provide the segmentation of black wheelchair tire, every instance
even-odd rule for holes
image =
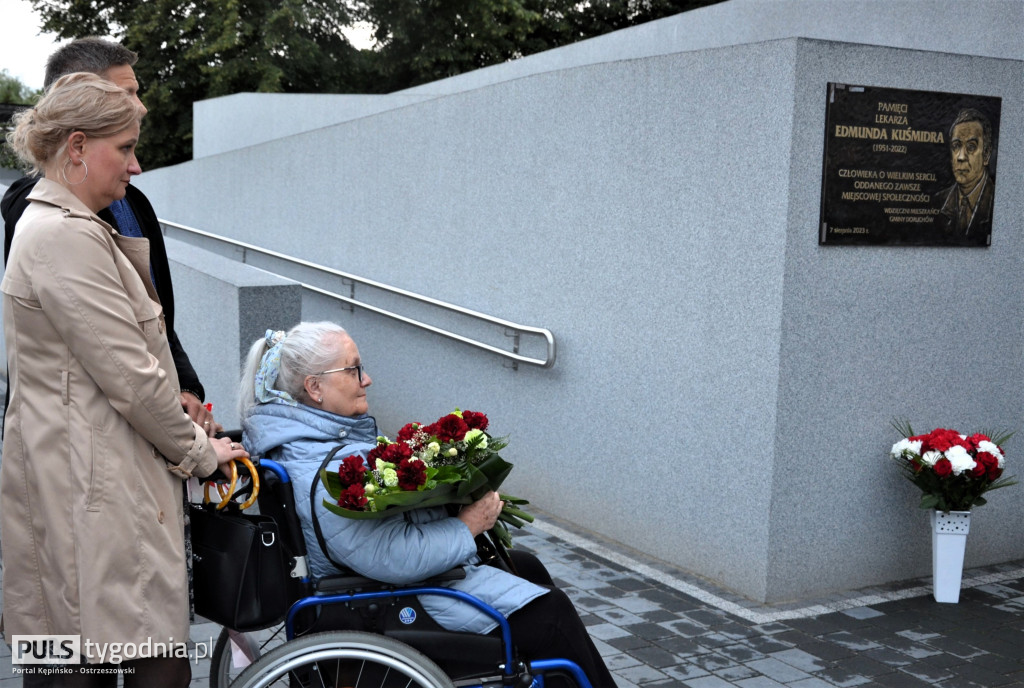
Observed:
[[[319,669],[321,661],[327,669],[337,670],[344,663],[359,664],[359,677],[370,676],[374,682],[344,683],[353,688],[377,688],[393,685],[374,677],[381,670],[388,678],[393,671],[405,677],[402,684],[419,688],[454,688],[452,681],[432,660],[408,645],[382,635],[353,631],[332,631],[300,637],[271,650],[245,669],[239,677],[231,684],[231,688],[263,688],[274,686],[303,685],[300,679],[290,682],[293,673]]]

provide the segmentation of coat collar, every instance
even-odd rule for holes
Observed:
[[[98,223],[114,236],[119,235],[114,228],[85,206],[81,200],[65,187],[58,183],[43,177],[35,185],[31,192],[27,195],[27,200],[45,203],[60,208],[65,216],[92,220]]]
[[[297,441],[332,442],[351,443],[355,442],[376,443],[377,429],[375,419],[368,415],[352,417],[341,416],[301,404],[293,406],[280,403],[262,403],[250,408],[242,422],[246,438],[246,448],[255,455],[263,455],[278,446]]]

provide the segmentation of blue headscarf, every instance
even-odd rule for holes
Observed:
[[[268,329],[265,334],[266,342],[269,348],[263,356],[258,370],[255,376],[255,398],[260,403],[282,403],[292,406],[298,405],[297,401],[288,393],[275,388],[280,369],[280,363],[281,351],[285,337],[285,332]]]

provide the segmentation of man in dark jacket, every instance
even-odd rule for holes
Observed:
[[[128,185],[125,198],[100,213],[100,217],[124,235],[147,238],[150,244],[151,276],[164,312],[167,336],[181,387],[181,403],[188,415],[212,435],[220,428],[203,404],[205,391],[174,329],[174,299],[165,245],[156,214],[145,195],[135,187]],[[138,100],[138,87],[132,67],[138,59],[136,54],[117,43],[97,38],[85,38],[75,40],[61,47],[48,59],[43,86],[48,89],[60,76],[77,71],[92,72],[117,84]],[[27,197],[37,182],[37,177],[25,177],[16,181],[9,187],[0,204],[5,226],[4,259],[6,265],[17,222],[28,205]],[[138,105],[145,114],[145,107],[138,101]]]

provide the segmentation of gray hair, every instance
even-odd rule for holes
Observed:
[[[280,368],[274,388],[287,393],[296,400],[305,403],[309,401],[304,388],[305,378],[327,369],[338,357],[340,352],[332,339],[338,335],[348,335],[343,327],[328,321],[299,323],[286,333],[278,333],[272,342],[265,336],[252,343],[244,365],[239,392],[239,410],[241,418],[245,418],[249,409],[256,404],[255,379],[265,353],[277,342],[281,340]]]
[[[53,83],[63,76],[75,72],[87,72],[103,76],[111,68],[124,65],[134,66],[139,58],[137,54],[118,43],[97,37],[84,37],[72,41],[56,50],[47,60],[44,79],[44,89],[48,90]]]

